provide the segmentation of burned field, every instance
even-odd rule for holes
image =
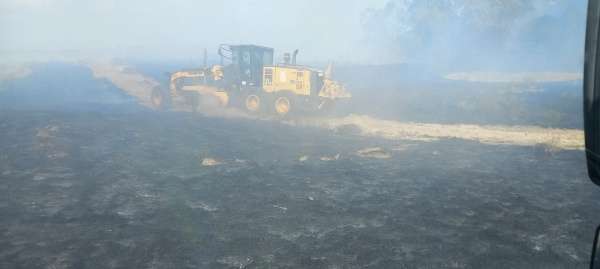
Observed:
[[[295,127],[273,121],[208,118],[188,113],[158,113],[149,111],[103,112],[43,112],[3,111],[0,115],[0,266],[6,268],[483,268],[558,268],[586,266],[593,228],[597,221],[600,193],[586,179],[583,151],[574,150],[549,151],[543,147],[488,145],[462,140],[441,140],[425,142],[371,138],[307,127]],[[363,149],[378,147],[374,152]]]
[[[583,86],[593,66],[597,3],[565,0],[509,1],[424,1],[400,0],[350,1],[179,1],[173,6],[160,1],[7,1],[0,2],[0,207],[0,268],[211,268],[224,269],[279,268],[588,268],[594,230],[600,222],[600,191],[587,177],[584,139]]]
[[[211,117],[185,112],[157,112],[140,106],[109,78],[94,77],[93,69],[69,64],[35,65],[27,77],[0,81],[0,268],[555,268],[586,267],[593,230],[596,224],[600,193],[587,178],[580,138],[581,112],[580,81],[537,85],[468,83],[425,77],[422,82],[400,77],[398,81],[378,81],[367,78],[382,71],[368,67],[341,69],[339,75],[348,81],[355,97],[331,117],[282,121],[252,117]],[[166,67],[139,66],[125,74],[142,70],[144,83],[152,73],[158,82]],[[506,134],[513,137],[485,139],[481,131]],[[388,72],[405,74],[410,67],[387,68]],[[519,144],[519,131],[526,133],[529,140]],[[448,127],[469,133],[449,135]]]

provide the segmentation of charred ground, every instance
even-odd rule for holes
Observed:
[[[541,146],[488,145],[457,139],[425,142],[381,139],[308,127],[297,127],[275,121],[210,118],[188,113],[159,113],[139,108],[133,109],[127,104],[80,110],[15,108],[1,110],[0,118],[0,267],[17,268],[412,268],[562,268],[586,265],[591,234],[597,221],[595,212],[600,208],[599,193],[586,178],[583,152],[576,150],[551,151]],[[359,156],[356,151],[379,146],[390,158]],[[216,159],[220,164],[211,166],[201,165],[204,158]]]

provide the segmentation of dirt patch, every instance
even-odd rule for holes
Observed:
[[[342,156],[339,153],[338,154],[331,156],[324,156],[320,157],[320,160],[323,161],[332,161],[337,160]]]
[[[582,78],[582,73],[554,72],[532,72],[512,73],[490,72],[460,72],[447,75],[443,77],[450,80],[456,80],[474,82],[490,82],[513,83],[551,82],[570,81],[581,80]]]
[[[222,164],[222,162],[212,158],[203,158],[201,162],[201,165],[204,166],[214,166]]]
[[[3,64],[1,65],[0,66],[0,81],[11,80],[13,80],[23,78],[29,76],[32,72],[31,68],[28,65],[24,64]]]
[[[390,158],[391,154],[379,147],[372,147],[368,148],[365,148],[357,151],[356,154],[361,157],[367,158],[386,159]]]

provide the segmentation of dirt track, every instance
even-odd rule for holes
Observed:
[[[87,65],[92,70],[95,77],[107,79],[130,95],[138,99],[140,104],[148,107],[152,107],[151,94],[153,88],[160,85],[160,83],[153,79],[142,75],[136,72],[132,69],[122,65],[117,65],[106,62],[95,62]]]
[[[342,118],[321,118],[301,120],[297,123],[304,125],[313,125],[335,130],[347,127],[354,126],[360,130],[360,134],[370,136],[396,140],[402,139],[407,140],[419,140],[446,139],[450,138],[472,140],[488,144],[507,144],[528,146],[537,145],[544,145],[554,149],[584,149],[583,134],[582,130],[545,128],[533,126],[504,126],[461,124],[439,124],[402,122],[378,119],[363,115],[350,115]]]
[[[441,124],[406,122],[379,119],[364,115],[350,115],[345,117],[329,118],[309,118],[299,119],[289,122],[295,125],[321,127],[334,130],[346,126],[354,126],[358,128],[361,135],[393,139],[427,140],[447,138],[472,140],[488,144],[507,144],[529,146],[534,145],[544,145],[552,149],[583,149],[584,145],[582,130],[545,128],[534,126],[507,126],[460,124]],[[139,99],[141,104],[151,106],[150,97],[151,89],[160,84],[156,80],[138,73],[133,69],[125,66],[115,65],[108,63],[94,63],[89,65],[95,76],[108,79],[129,94]],[[211,109],[203,112],[209,116],[226,117],[245,117],[249,116],[234,110],[215,111]],[[558,78],[564,79],[564,75]]]

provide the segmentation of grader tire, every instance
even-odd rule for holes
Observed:
[[[259,112],[259,111],[261,107],[261,100],[259,96],[254,94],[250,94],[246,97],[245,102],[245,106],[246,110],[250,112],[255,113]]]
[[[274,105],[275,111],[278,115],[282,117],[288,115],[290,112],[292,108],[292,104],[289,98],[284,96],[280,96],[275,99]]]

